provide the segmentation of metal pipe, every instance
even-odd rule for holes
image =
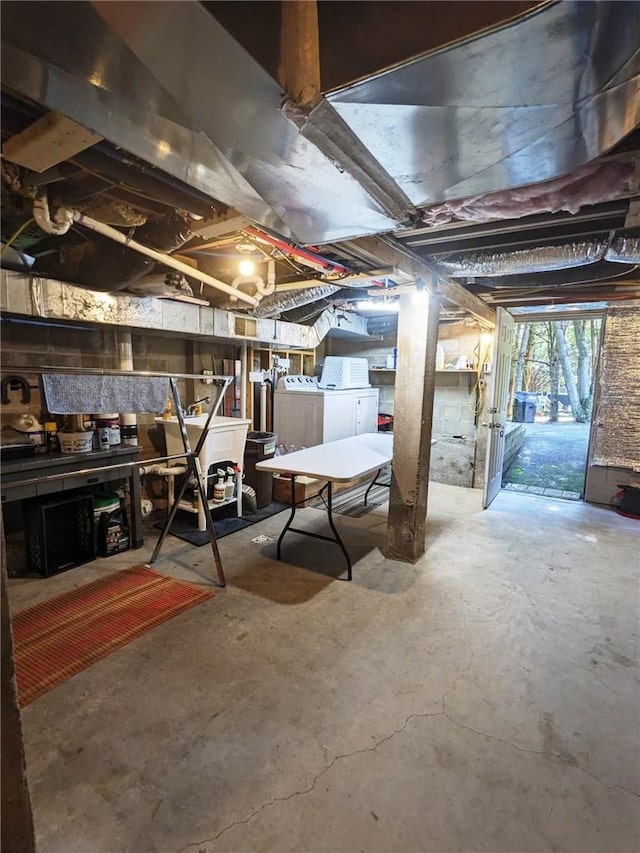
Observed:
[[[44,365],[39,367],[7,364],[3,363],[2,368],[3,372],[15,372],[37,374],[45,373],[114,376],[126,376],[186,379],[203,380],[202,374],[179,373],[133,370],[73,367]],[[209,381],[225,382],[234,378],[223,375],[212,375],[205,378]]]

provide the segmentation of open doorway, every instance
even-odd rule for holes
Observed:
[[[566,319],[522,320],[516,323],[511,368],[502,486],[506,489],[574,500],[582,499],[584,494],[594,390],[602,321],[601,315]]]

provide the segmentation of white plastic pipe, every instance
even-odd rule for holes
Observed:
[[[233,287],[166,254],[145,246],[129,238],[125,234],[78,211],[69,211],[74,221],[110,239],[176,270],[187,276],[195,279],[250,305],[255,306],[259,303],[258,299]],[[57,212],[56,217],[61,214],[62,209]],[[34,219],[35,217],[35,204],[34,206]]]
[[[247,404],[247,383],[248,379],[247,372],[247,342],[243,341],[241,345],[241,360],[240,383],[240,417],[246,420]]]
[[[146,466],[140,466],[139,470],[141,475],[150,474],[154,474],[167,477],[176,476],[183,474],[188,470],[185,466],[178,466],[168,467],[161,464],[154,464]]]
[[[267,415],[267,384],[263,383],[260,387],[260,429],[263,433],[266,431]]]
[[[36,223],[45,233],[58,236],[67,233],[74,220],[73,211],[62,207],[57,210],[53,220],[51,219],[47,196],[46,193],[42,193],[34,200],[33,209],[33,216]]]

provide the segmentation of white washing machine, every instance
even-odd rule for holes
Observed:
[[[274,431],[278,436],[278,443],[284,444],[287,449],[309,447],[364,433],[377,432],[379,388],[345,388],[337,390],[321,388],[317,377],[293,375],[282,376],[274,395]]]

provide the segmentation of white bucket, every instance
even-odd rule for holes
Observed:
[[[61,451],[63,453],[83,453],[90,452],[93,448],[93,431],[85,431],[81,432],[68,433],[62,432],[58,433]]]

